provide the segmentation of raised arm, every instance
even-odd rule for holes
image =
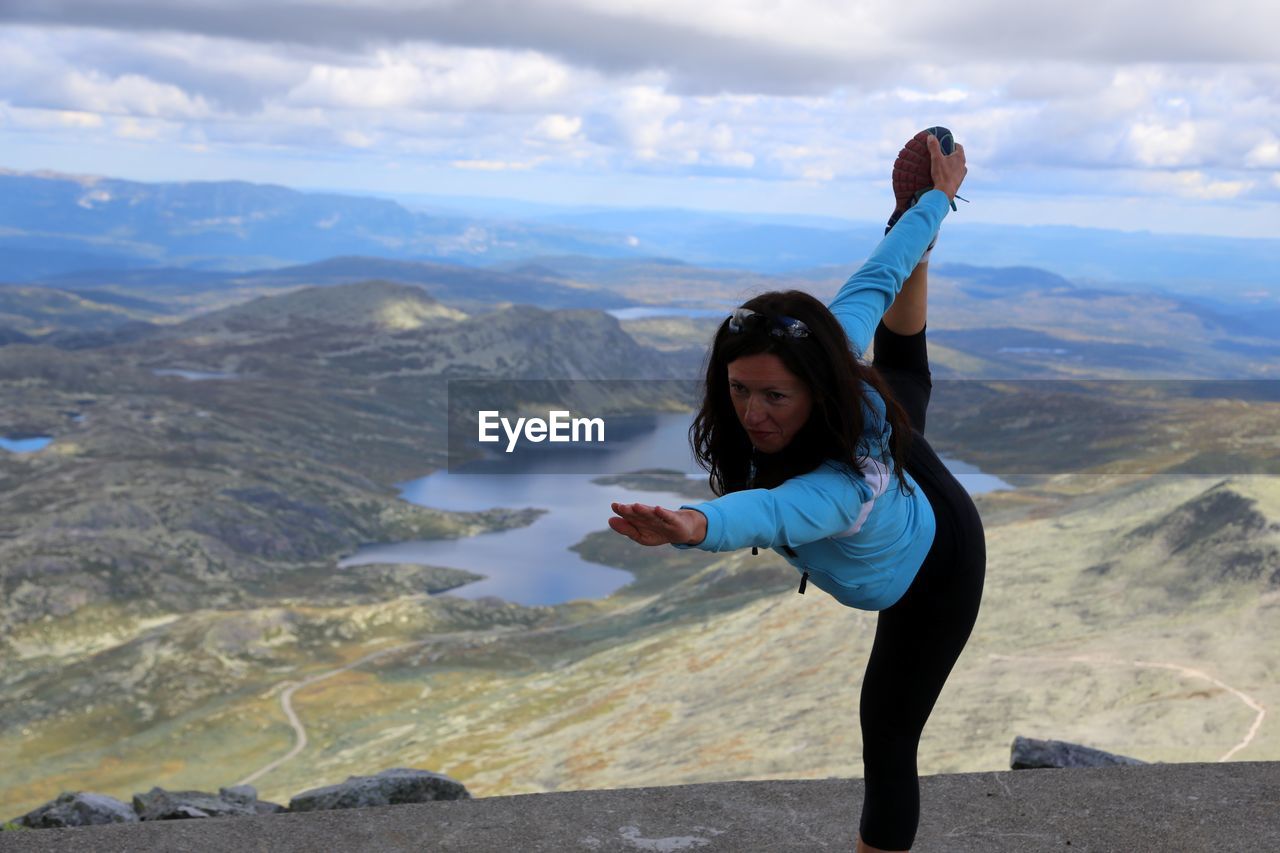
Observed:
[[[957,144],[952,154],[944,156],[936,137],[929,135],[926,141],[930,152],[931,177],[935,188],[920,196],[915,205],[905,212],[863,265],[843,286],[829,307],[842,323],[856,352],[861,355],[870,344],[876,326],[892,305],[907,280],[918,268],[920,259],[945,217],[967,173],[967,168],[963,146]],[[905,306],[891,318],[896,321],[924,315]],[[923,287],[918,287],[914,296],[923,299]]]
[[[875,328],[916,266],[949,209],[949,199],[940,189],[926,192],[913,207],[904,214],[863,264],[841,288],[829,307],[843,326],[856,353],[861,355],[871,343]]]

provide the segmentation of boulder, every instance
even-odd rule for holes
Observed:
[[[439,800],[470,799],[470,794],[462,784],[442,774],[416,769],[395,768],[383,771],[373,776],[353,776],[340,784],[308,790],[293,797],[288,808],[294,812],[368,807],[396,804],[429,802]]]
[[[1052,740],[1041,740],[1016,736],[1011,749],[1011,769],[1099,767],[1126,765],[1142,765],[1148,763],[1137,759],[1067,742]]]
[[[281,813],[289,811],[282,805],[258,799],[256,787],[249,785],[241,785],[228,788],[219,788],[220,797],[229,802],[238,803],[250,806],[254,809],[256,814],[268,814]]]
[[[118,823],[138,823],[139,817],[128,804],[109,796],[94,793],[64,792],[57,798],[14,820],[16,824],[33,829],[73,827]]]
[[[246,785],[220,789],[218,795],[196,791],[171,792],[155,787],[145,794],[135,794],[133,800],[134,809],[141,820],[146,821],[229,816],[246,816],[284,811],[278,804],[258,802],[256,788]]]

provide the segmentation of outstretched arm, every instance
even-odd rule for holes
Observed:
[[[864,509],[884,492],[889,476],[856,478],[842,466],[828,462],[807,473],[792,478],[771,489],[757,488],[730,493],[709,501],[685,505],[675,510],[638,504],[612,503],[615,514],[608,524],[615,531],[643,545],[669,544],[711,551],[724,551],[753,546],[766,547],[797,546],[848,531],[863,517]]]

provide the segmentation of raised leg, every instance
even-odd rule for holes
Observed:
[[[927,261],[917,265],[905,282],[900,292],[884,315],[882,321],[887,328],[897,334],[907,336],[916,334],[924,329],[927,321],[927,309],[928,287],[927,275],[928,265]]]
[[[929,367],[926,334],[922,326],[915,334],[904,335],[893,332],[883,320],[874,333],[874,356],[873,365],[888,385],[894,399],[903,407],[914,430],[923,435],[925,431],[927,410],[932,390],[931,373]]]

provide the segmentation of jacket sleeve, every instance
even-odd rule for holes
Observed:
[[[874,500],[873,487],[864,480],[850,473],[846,466],[824,463],[815,470],[793,478],[772,489],[752,489],[731,493],[704,503],[683,505],[681,509],[695,509],[707,518],[707,531],[703,541],[696,545],[677,545],[678,549],[692,547],[708,551],[725,551],[754,546],[770,548],[801,545],[838,534],[851,528],[862,515],[863,505]]]
[[[949,210],[950,204],[946,194],[939,190],[931,190],[920,197],[919,201],[903,215],[863,264],[841,288],[829,307],[845,329],[855,354],[861,356],[870,344],[878,323],[919,261]]]

